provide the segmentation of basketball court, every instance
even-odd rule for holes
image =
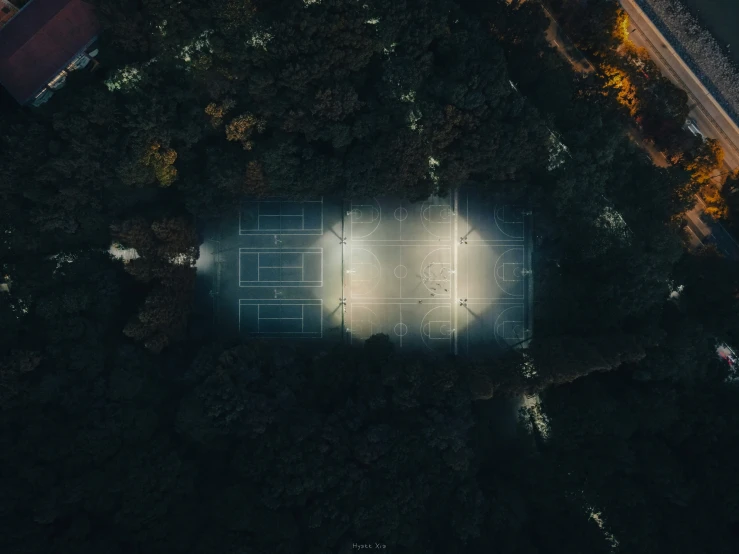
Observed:
[[[313,341],[328,340],[359,344],[376,333],[385,333],[401,348],[463,354],[524,345],[531,335],[530,214],[520,208],[492,203],[462,189],[447,198],[433,197],[418,203],[387,197],[346,201],[322,199],[299,201],[273,199],[244,201],[235,217],[222,220],[203,246],[214,250],[201,257],[213,266],[197,269],[208,276],[218,329],[242,338],[295,339]]]

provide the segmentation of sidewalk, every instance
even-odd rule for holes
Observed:
[[[700,197],[696,195],[697,202],[694,208],[686,214],[689,228],[693,233],[695,233],[702,244],[713,244],[728,258],[739,262],[739,244],[725,228],[721,223],[715,220],[703,211],[706,205]]]
[[[725,163],[731,169],[739,168],[739,128],[733,120],[718,103],[640,7],[632,0],[619,0],[622,6],[629,16],[632,30],[630,40],[638,46],[646,48],[652,59],[664,75],[688,93],[691,107],[690,115],[696,122],[698,127],[705,136],[717,139],[725,152]]]
[[[633,0],[620,0],[631,19],[632,27],[642,32],[632,33],[630,39],[638,46],[644,46],[663,74],[672,80],[681,88],[687,91],[694,104],[691,115],[697,121],[702,132],[708,136],[717,136],[725,151],[725,165],[732,169],[739,167],[739,149],[735,144],[739,144],[739,129],[687,67],[682,60],[671,48],[655,28],[656,33],[653,38],[658,41],[663,52],[659,51],[643,32],[643,27],[648,34],[653,26],[649,20],[638,14],[642,11],[633,5]],[[706,244],[715,244],[718,249],[730,259],[739,260],[739,244],[723,226],[704,212],[705,204],[700,197],[696,195],[696,203],[693,209],[686,213],[687,229],[689,233],[690,247],[694,249]],[[551,22],[546,32],[546,38],[573,67],[575,71],[585,74],[595,71],[594,67],[580,50],[576,48],[562,30],[550,12],[542,5],[545,13]],[[728,119],[729,132],[736,132],[736,143],[721,128],[711,112],[701,106],[696,98],[684,81],[690,81],[691,77],[712,101],[716,117]],[[656,166],[664,168],[670,166],[663,154],[646,141],[636,127],[628,130],[630,138],[644,150]],[[672,52],[687,73],[683,78],[667,61],[663,54],[669,48]],[[631,4],[632,11],[639,10],[636,14],[638,24],[626,5]],[[710,128],[716,130],[715,134],[711,135]]]
[[[595,71],[593,66],[582,52],[574,46],[570,40],[563,31],[553,16],[546,7],[542,3],[542,8],[549,20],[550,24],[546,32],[546,39],[551,44],[559,51],[560,55],[568,61],[579,74],[585,75]]]

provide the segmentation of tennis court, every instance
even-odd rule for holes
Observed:
[[[273,199],[245,201],[232,216],[213,226],[204,247],[209,266],[198,269],[212,281],[211,292],[217,329],[225,335],[234,334],[244,339],[259,338],[311,341],[340,341],[358,345],[376,333],[386,333],[399,348],[431,350],[440,353],[474,354],[477,350],[498,349],[525,344],[531,334],[531,213],[518,207],[498,204],[461,189],[448,197],[434,197],[415,203],[393,197],[341,200],[323,198],[306,201]]]

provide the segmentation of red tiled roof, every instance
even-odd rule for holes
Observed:
[[[100,29],[99,23],[95,16],[93,6],[81,0],[32,0],[5,26],[0,29],[0,82],[20,104],[25,104],[55,76],[83,49],[96,37]]]

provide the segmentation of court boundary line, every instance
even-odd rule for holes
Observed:
[[[450,304],[451,297],[445,297],[441,298],[437,297],[439,299],[433,298],[429,299],[428,297],[420,298],[396,299],[400,301],[393,302],[389,301],[385,302],[377,302],[374,300],[383,300],[383,298],[378,297],[376,298],[368,298],[366,302],[365,299],[355,299],[353,303],[358,304],[371,304],[378,305],[382,304],[403,305],[405,304],[410,305],[417,305],[419,300],[423,301],[423,305],[432,305],[436,306],[445,303]]]
[[[452,240],[452,223],[455,216],[451,215],[447,222],[435,222],[431,220],[431,216],[427,219],[423,216],[427,211],[430,216],[432,207],[444,207],[448,208],[449,213],[454,214],[453,206],[449,204],[440,204],[423,202],[421,205],[420,216],[422,225],[426,232],[434,237],[438,240]],[[430,230],[425,221],[429,221],[429,225],[433,224],[446,225],[449,232],[447,237],[438,235]]]
[[[259,330],[259,321],[264,320],[301,320],[301,331],[279,332],[268,331],[262,332],[260,331],[248,333],[249,336],[257,336],[263,338],[285,338],[323,339],[324,312],[323,308],[324,304],[322,298],[300,299],[238,299],[238,330],[240,335],[242,333],[241,326],[241,306],[257,306],[257,326]],[[262,306],[301,306],[301,318],[259,318],[259,311]],[[320,326],[318,331],[304,332],[304,310],[305,306],[318,306],[320,313]]]
[[[522,290],[520,295],[509,292],[506,287],[503,287],[498,279],[498,267],[501,260],[507,253],[516,250],[521,250],[521,260],[520,264],[516,264],[509,262],[503,262],[504,266],[507,263],[511,265],[519,265],[523,268],[525,260],[525,254],[523,246],[514,246],[502,252],[496,260],[493,269],[493,275],[496,285],[503,293],[508,295],[513,298],[524,298],[525,294],[524,287],[524,279],[521,279],[513,281],[503,281],[506,283],[520,283]]]
[[[345,330],[345,332],[348,332],[350,336],[350,345],[352,345],[354,340],[354,332],[352,328],[354,324],[354,304],[350,304],[350,325],[352,326]],[[377,317],[377,315],[371,308],[364,306],[357,306],[363,308],[371,312],[373,316]],[[372,333],[373,327],[372,321],[369,321],[370,327],[370,337],[375,333]],[[367,341],[369,337],[365,338],[360,338],[359,340]]]
[[[240,247],[238,255],[238,266],[239,288],[320,288],[324,286],[324,249],[321,247],[296,247],[289,250],[285,250],[277,248],[263,247]],[[316,281],[243,281],[241,273],[241,257],[242,253],[251,254],[257,254],[257,277],[259,280],[261,269],[275,268],[286,269],[294,269],[301,268],[301,278],[304,278],[305,260],[304,254],[320,254],[320,280]],[[290,266],[286,267],[278,266],[259,266],[260,255],[263,254],[301,254],[302,266]],[[317,284],[302,284],[304,283],[319,283]],[[271,284],[258,284],[260,283],[273,283]]]
[[[513,247],[520,247],[521,243],[525,242],[524,239],[505,239],[501,240],[491,239],[472,239],[468,238],[466,243],[483,244],[491,244],[495,245],[504,246],[509,245]]]
[[[448,341],[450,350],[453,349],[453,335],[455,331],[452,323],[454,307],[451,302],[447,304],[435,306],[424,315],[419,325],[419,333],[424,344],[428,349],[434,351],[434,349],[427,342],[427,340]],[[430,329],[431,323],[448,323],[450,327],[450,334],[443,338],[432,338]],[[427,320],[428,315],[440,308],[448,308],[449,312],[449,320],[444,320],[432,319],[428,321]],[[425,334],[424,329],[428,326],[429,328],[429,335]]]
[[[355,298],[354,285],[355,279],[353,271],[355,271],[355,266],[359,265],[364,266],[377,267],[378,273],[378,277],[367,293],[373,292],[379,285],[382,279],[382,274],[383,266],[376,254],[370,250],[363,248],[350,245],[350,262],[349,266],[352,273],[347,272],[351,276],[349,280],[350,293],[349,298]],[[370,254],[376,263],[376,266],[372,263],[363,262],[359,263],[354,262],[354,250],[362,250]],[[372,283],[372,281],[368,279],[359,279],[358,282],[363,282]]]
[[[499,222],[498,215],[499,211],[504,211],[508,205],[504,204],[500,206],[495,205],[493,209],[493,215],[496,226],[501,233],[507,237],[514,239],[518,241],[524,241],[525,237],[525,223],[523,219],[519,222],[509,221],[505,221],[503,218],[505,214],[501,215],[501,219]],[[521,228],[521,238],[519,239],[508,233],[501,228],[501,224],[505,224],[518,225],[520,224]]]
[[[356,240],[365,238],[371,235],[377,231],[382,221],[382,209],[377,198],[372,197],[373,204],[354,204],[354,200],[350,200],[349,220],[350,224],[350,236],[351,240]],[[374,209],[376,209],[378,214],[376,226],[368,234],[357,237],[354,236],[354,227],[355,223],[353,215],[354,213],[355,207],[370,206]]]
[[[493,323],[493,336],[498,340],[502,340],[506,341],[513,340],[523,340],[524,337],[507,337],[498,333],[498,329],[508,323],[521,326],[525,337],[525,324],[526,314],[525,312],[526,308],[522,302],[519,306],[510,306],[500,312]],[[521,308],[521,320],[515,319],[507,319],[499,323],[500,319],[510,310],[515,308]],[[505,333],[505,327],[503,327],[504,331]]]
[[[267,236],[271,235],[288,236],[323,236],[325,231],[324,226],[325,221],[324,212],[324,199],[322,195],[321,200],[307,200],[303,201],[285,200],[274,199],[270,200],[248,200],[240,202],[239,211],[239,236]],[[301,217],[302,221],[303,229],[267,229],[263,230],[259,229],[243,229],[242,224],[242,217],[245,205],[257,204],[257,222],[260,226],[259,217],[283,217],[282,212],[277,215],[268,215],[262,216],[259,212],[259,205],[269,203],[277,203],[281,205],[289,203],[300,204],[302,212],[301,216],[293,215],[284,217]],[[314,229],[305,229],[305,204],[320,204],[320,223],[318,228]],[[301,232],[282,232],[284,231],[303,231]]]
[[[453,299],[453,285],[457,280],[453,275],[454,262],[453,257],[453,244],[435,242],[420,244],[369,244],[364,241],[358,245],[349,243],[349,269],[346,273],[350,275],[348,297],[355,301],[361,301],[387,298],[393,300],[416,301],[420,300],[433,302],[437,299],[442,300]],[[401,278],[395,275],[395,269],[402,265],[408,272],[408,266],[404,261],[403,251],[405,247],[410,247],[413,254],[419,254],[416,259],[423,255],[420,263],[419,274],[424,275],[424,269],[437,265],[448,272],[447,279],[438,279],[428,281],[434,284],[447,285],[449,290],[445,292],[435,292],[433,297],[403,296],[404,290],[408,276]],[[374,297],[365,295],[356,291],[353,285],[355,281],[371,283],[370,279],[356,279],[354,272],[358,266],[367,266],[376,267],[378,271],[378,279],[366,293],[371,295],[383,280],[383,272],[388,268],[380,262],[379,253],[372,249],[371,246],[380,246],[388,248],[398,248],[398,264],[392,267],[392,276],[388,272],[385,276],[391,279],[397,279],[399,295],[396,299],[387,295]],[[355,262],[354,257],[355,251],[366,251],[372,258],[371,262]],[[448,253],[448,260],[436,261],[427,263],[428,258],[439,252]],[[422,277],[418,284],[430,293],[432,291]],[[383,257],[391,257],[395,252],[381,252],[388,255]],[[412,287],[410,293],[414,292],[417,287]],[[429,248],[432,243],[434,248]]]
[[[428,338],[430,340],[450,340],[452,336],[453,328],[451,321],[441,320],[432,320],[423,326],[425,327],[435,323],[438,324],[448,324],[450,328],[449,335],[444,336],[443,338],[439,338],[431,337],[431,335],[422,335]]]

